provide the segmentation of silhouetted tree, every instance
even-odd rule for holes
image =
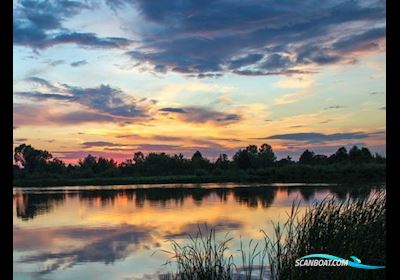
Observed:
[[[122,162],[118,165],[118,169],[120,170],[121,174],[131,176],[135,175],[135,167],[132,159],[128,159]]]
[[[202,154],[198,151],[196,151],[193,155],[191,159],[191,161],[192,165],[195,170],[198,169],[208,169],[210,163],[208,159],[203,158]]]
[[[375,155],[375,162],[379,164],[383,164],[386,163],[386,158],[377,153]]]
[[[89,155],[84,158],[85,159],[79,160],[79,162],[78,163],[80,167],[79,170],[80,176],[85,178],[89,178],[94,176],[94,173],[95,167],[97,163],[97,159],[96,157],[89,154]]]
[[[364,147],[361,148],[361,153],[362,161],[366,162],[370,162],[374,159],[373,158],[372,154],[368,148]]]
[[[344,162],[348,160],[348,153],[346,148],[344,147],[340,147],[336,152],[329,157],[329,162],[332,163],[339,163]]]
[[[48,151],[35,149],[31,145],[21,144],[15,148],[14,153],[14,159],[15,163],[23,167],[26,171],[31,173],[39,170],[44,171],[47,163],[52,157],[52,156]]]
[[[197,150],[192,156],[191,160],[193,161],[196,160],[203,159],[201,152],[200,152]]]
[[[320,154],[318,154],[314,156],[312,160],[312,164],[318,165],[322,165],[328,163],[327,158],[328,160],[328,156]]]
[[[259,149],[259,151],[258,156],[260,160],[261,166],[262,167],[272,166],[276,159],[276,157],[270,145],[263,143]]]
[[[215,165],[217,168],[226,169],[229,165],[230,161],[229,163],[228,156],[225,154],[220,154],[218,158],[215,163]]]
[[[307,148],[302,154],[299,159],[299,163],[304,164],[312,164],[313,162],[314,156],[315,156],[314,152],[310,151]]]
[[[355,146],[347,153],[346,148],[342,147],[329,157],[325,155],[315,155],[313,151],[305,150],[299,158],[300,167],[289,157],[276,161],[276,157],[270,145],[264,144],[259,148],[255,145],[250,145],[235,152],[232,163],[226,154],[220,154],[217,160],[212,165],[207,158],[203,157],[200,151],[196,151],[191,158],[186,158],[181,154],[169,155],[165,153],[150,153],[146,156],[141,152],[136,152],[133,157],[119,164],[113,160],[102,157],[98,158],[90,154],[80,160],[78,165],[66,164],[61,160],[53,157],[49,152],[36,149],[29,145],[22,144],[15,148],[13,173],[14,179],[33,178],[55,175],[54,178],[64,178],[60,176],[75,178],[107,177],[120,176],[147,176],[192,174],[199,175],[211,173],[215,175],[230,174],[263,176],[275,180],[291,180],[299,178],[310,180],[316,176],[322,179],[339,178],[341,175],[365,179],[373,175],[377,178],[382,178],[385,174],[385,168],[386,158],[378,154],[372,155],[368,148],[359,148]],[[361,164],[364,163],[375,163],[364,167],[352,167],[351,175],[346,168],[347,164]],[[344,167],[340,164],[334,168],[329,166],[319,169],[323,165],[329,163],[334,164],[348,162]],[[314,165],[313,167],[301,166],[301,164]],[[237,169],[247,170],[246,172]]]
[[[353,163],[364,163],[371,162],[373,159],[371,152],[366,148],[365,147],[361,148],[361,149],[356,146],[354,146],[350,149],[349,154],[349,160]]]
[[[250,168],[251,162],[251,155],[247,149],[241,149],[235,153],[233,157],[233,160],[237,167],[241,169],[246,169]]]
[[[84,160],[79,160],[79,164],[82,168],[87,169],[93,169],[94,167],[97,163],[97,158],[95,157],[90,154],[83,159]]]
[[[53,158],[52,160],[48,161],[46,168],[49,173],[59,173],[57,174],[63,173],[66,171],[66,167],[64,162],[61,160],[57,158]]]
[[[143,162],[145,157],[144,158],[144,154],[140,151],[136,152],[135,153],[133,159],[133,160],[135,164],[139,164]]]
[[[291,164],[295,163],[294,162],[290,156],[287,156],[287,157],[280,160],[276,162],[278,166],[283,166]]]
[[[115,175],[116,167],[117,169],[117,163],[112,159],[109,160],[105,158],[101,157],[99,157],[96,164],[94,168],[94,172],[97,173],[107,173],[107,175]]]
[[[184,158],[183,154],[179,153],[180,154],[175,154],[174,157],[177,161],[183,161],[184,159]]]

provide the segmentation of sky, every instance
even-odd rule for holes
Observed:
[[[132,158],[135,151],[150,152],[182,153],[189,158],[196,150],[213,160],[222,152],[231,156],[239,149],[251,144],[269,143],[279,158],[290,156],[296,160],[306,148],[322,154],[331,154],[341,146],[367,146],[371,151],[386,154],[386,1],[310,0],[299,1],[281,0],[192,0],[162,1],[131,0],[43,1],[23,0],[13,2],[13,101],[14,148],[23,142],[47,151],[68,163],[75,163],[88,154],[113,158],[119,161]]]

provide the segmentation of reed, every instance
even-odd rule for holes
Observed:
[[[285,223],[272,223],[274,234],[268,235],[265,230],[261,230],[263,238],[261,241],[250,240],[246,247],[240,239],[241,267],[235,265],[229,246],[233,238],[229,238],[227,234],[223,240],[217,240],[215,228],[203,230],[199,227],[195,236],[189,235],[189,242],[182,245],[174,240],[170,240],[172,250],[166,252],[172,256],[166,263],[175,263],[177,270],[162,279],[186,280],[243,279],[247,280],[262,279],[284,280],[293,279],[384,279],[386,270],[365,270],[348,267],[295,267],[296,259],[309,254],[322,253],[334,255],[348,260],[350,256],[358,256],[364,264],[379,265],[385,265],[386,259],[386,191],[380,191],[366,199],[357,200],[349,199],[341,202],[334,197],[328,197],[308,208],[302,214],[300,210],[300,201],[294,201],[291,210]]]
[[[295,260],[305,255],[317,253],[326,253],[347,259],[352,255],[360,258],[364,264],[379,265],[385,265],[386,259],[386,193],[381,191],[367,199],[361,200],[353,200],[349,199],[339,203],[335,197],[327,198],[307,209],[301,218],[299,214],[298,205],[294,204],[286,222],[282,225],[274,225],[274,235],[268,236],[264,231],[264,238],[270,264],[271,279],[384,279],[385,270],[368,271],[349,267],[294,267]]]
[[[168,279],[186,280],[193,279],[199,280],[214,279],[228,280],[232,279],[232,275],[235,267],[232,254],[228,254],[229,249],[228,244],[232,239],[225,235],[224,240],[220,241],[216,240],[215,228],[208,229],[207,225],[204,231],[198,225],[198,230],[195,236],[189,235],[189,243],[181,245],[176,240],[171,240],[171,251],[164,251],[172,256],[170,258],[166,263],[167,264],[174,262],[176,265],[176,272],[169,274]]]

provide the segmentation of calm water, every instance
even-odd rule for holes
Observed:
[[[172,268],[162,265],[169,256],[159,250],[170,249],[168,239],[185,242],[187,234],[196,232],[199,225],[215,226],[219,236],[223,236],[228,232],[234,239],[231,244],[232,252],[236,258],[236,263],[240,265],[239,250],[240,235],[245,243],[250,239],[260,240],[262,236],[259,230],[271,231],[271,221],[277,222],[285,220],[294,199],[301,199],[301,209],[330,195],[334,195],[341,200],[348,198],[367,198],[382,186],[375,185],[355,187],[320,185],[279,184],[271,185],[249,184],[173,184],[169,185],[147,185],[96,187],[66,187],[42,189],[28,188],[13,188],[13,237],[14,279],[87,279],[109,280],[158,279],[158,275]]]

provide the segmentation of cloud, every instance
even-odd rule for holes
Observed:
[[[216,140],[231,142],[241,142],[242,140],[234,138],[214,138],[212,139]]]
[[[207,0],[200,3],[193,1],[189,2],[171,1],[161,4],[153,1],[139,0],[134,2],[120,0],[106,2],[116,10],[128,4],[139,12],[142,22],[136,25],[134,30],[142,36],[139,47],[126,53],[133,60],[159,67],[165,72],[172,71],[193,76],[211,76],[228,72],[240,75],[287,75],[299,73],[313,72],[311,68],[305,70],[304,66],[315,66],[336,63],[346,63],[356,60],[359,51],[374,51],[385,39],[386,4],[382,1],[373,1],[365,2],[346,0],[329,0],[322,3],[311,0],[292,2],[254,0],[250,1],[221,1]]]
[[[369,49],[373,49],[379,46],[378,42],[380,39],[385,38],[386,34],[386,28],[382,27],[378,28],[373,28],[364,32],[353,35],[346,36],[346,37],[338,41],[333,44],[333,48],[337,50],[344,51],[353,51]]]
[[[77,61],[70,63],[70,66],[75,67],[83,66],[84,65],[88,64],[89,63],[85,60],[81,60]]]
[[[42,78],[36,77],[28,77],[26,80],[26,81],[35,83],[45,87],[50,90],[55,91],[59,90],[58,89],[58,87],[54,86],[49,82],[46,80]]]
[[[27,104],[13,103],[13,122],[14,126],[19,128],[22,126],[26,125],[50,123],[52,121],[48,120],[45,116],[45,113],[48,109],[44,106],[36,104]]]
[[[70,33],[60,33],[55,36],[48,38],[39,45],[43,48],[50,47],[55,45],[64,44],[69,44],[74,43],[81,46],[97,48],[123,48],[129,45],[131,41],[125,38],[115,37],[108,37],[102,38],[98,37],[95,33],[84,33],[72,32]]]
[[[181,113],[183,114],[187,112],[183,109],[181,108],[177,108],[165,107],[167,108],[162,108],[158,111],[165,112],[177,113]]]
[[[172,142],[177,141],[181,141],[185,139],[181,137],[166,136],[164,135],[153,135],[151,138],[155,140],[170,142],[170,141]]]
[[[71,100],[71,96],[67,95],[60,94],[46,93],[41,92],[37,91],[21,91],[13,93],[15,94],[15,95],[31,99],[38,101],[49,100],[47,99],[60,100]]]
[[[263,55],[261,54],[249,54],[245,56],[231,61],[230,60],[229,67],[231,69],[235,69],[248,65],[253,64],[259,61],[263,58]]]
[[[114,136],[117,138],[141,138],[141,136],[137,134],[126,134],[124,135],[120,135]]]
[[[291,69],[287,69],[289,70],[273,71],[253,70],[234,70],[233,73],[236,74],[244,76],[268,76],[285,75],[289,76],[295,74],[307,74],[316,73],[313,71],[297,70]]]
[[[293,103],[297,102],[303,99],[311,94],[311,92],[307,90],[303,90],[298,92],[286,94],[277,98],[274,100],[274,104],[279,105],[281,105]]]
[[[332,141],[344,140],[355,139],[364,139],[369,137],[369,134],[361,132],[347,133],[324,134],[322,133],[311,132],[309,133],[297,133],[279,134],[261,138],[255,138],[258,139],[285,140],[304,141],[314,143]]]
[[[52,66],[56,66],[64,64],[66,62],[63,60],[49,60],[48,62],[47,60],[48,65]]]
[[[125,6],[126,5],[128,1],[124,0],[105,0],[106,4],[111,8],[114,10],[117,9],[119,9]]]
[[[100,123],[111,122],[121,124],[132,122],[129,118],[117,117],[95,112],[81,111],[74,111],[65,113],[63,112],[55,112],[52,107],[38,104],[13,103],[13,123],[15,127],[28,126],[55,125],[75,125],[85,123]]]
[[[112,143],[113,142],[99,141],[95,141],[91,142],[82,142],[84,143],[80,144],[86,148],[97,147],[110,147],[121,146],[120,144]]]
[[[285,69],[293,65],[293,63],[289,57],[288,56],[284,56],[276,53],[269,55],[268,57],[260,66],[260,68],[268,70],[276,71],[276,69]]]
[[[386,5],[385,1],[376,1],[328,0],[321,3],[311,0],[292,2],[254,0],[250,1],[226,1],[206,0],[199,3],[195,1],[170,1],[161,4],[153,1],[106,0],[105,2],[118,16],[125,17],[124,13],[117,13],[130,6],[136,15],[135,24],[129,25],[127,34],[135,33],[135,49],[131,49],[126,52],[127,56],[139,63],[150,63],[149,71],[162,74],[172,71],[192,77],[205,78],[217,78],[227,72],[249,76],[276,75],[291,75],[299,73],[315,73],[313,67],[326,64],[354,62],[361,52],[376,51],[385,39]],[[127,49],[134,40],[122,37],[100,37],[95,33],[70,30],[65,22],[85,11],[94,11],[101,6],[96,2],[60,1],[46,0],[42,1],[22,0],[14,4],[13,37],[14,44],[28,47],[38,50],[62,44],[75,44],[81,47]]]
[[[44,106],[40,109],[36,106],[26,105],[24,110],[20,105],[16,105],[18,112],[32,114],[26,110],[30,106],[38,113],[40,112],[41,116],[32,116],[33,120],[42,119],[42,123],[48,122],[71,123],[96,122],[116,122],[124,124],[130,123],[134,120],[145,119],[150,119],[148,112],[154,107],[157,102],[152,99],[149,100],[145,98],[137,99],[128,95],[121,90],[104,84],[97,87],[90,87],[86,88],[64,84],[55,84],[38,77],[31,77],[26,80],[36,83],[45,88],[45,90],[39,91],[20,91],[14,92],[15,96],[42,102],[50,100],[62,102],[74,103],[86,107],[88,111],[71,112],[58,114]],[[188,106],[183,108],[167,107],[161,108],[157,111],[167,114],[173,114],[181,121],[196,123],[212,123],[218,125],[225,125],[238,122],[242,119],[241,115],[234,113],[229,113],[217,111],[209,108],[197,106]],[[45,118],[46,112],[48,113],[52,111],[52,120]],[[20,118],[17,119],[23,123],[27,123]],[[32,120],[27,121],[32,123]]]
[[[177,145],[159,144],[138,144],[140,145],[135,145],[135,149],[137,150],[146,151],[160,151],[169,152],[179,150],[179,148],[183,148],[181,146]]]
[[[51,119],[55,122],[53,123],[70,125],[82,123],[92,123],[115,122],[117,123],[122,122],[126,122],[127,120],[123,118],[120,118],[93,112],[75,111],[76,112],[64,113],[60,114],[51,116]]]
[[[216,111],[212,109],[207,108],[198,106],[187,106],[189,107],[175,108],[171,108],[169,107],[160,109],[159,111],[173,113],[177,115],[177,117],[183,121],[197,123],[206,123],[208,122],[220,125],[234,123],[239,121],[243,118],[240,115],[232,113],[228,113]]]
[[[24,143],[29,139],[25,138],[14,138],[13,141],[14,144],[20,144]]]
[[[303,125],[292,125],[294,126],[290,126],[290,128],[300,128],[305,126]]]
[[[56,1],[48,0],[42,1],[20,0],[14,8],[13,13],[13,44],[34,48],[35,50],[48,48],[56,45],[73,43],[84,47],[103,48],[122,48],[129,45],[131,41],[125,38],[115,37],[99,37],[94,33],[82,33],[71,31],[63,26],[63,22],[72,17],[78,14],[83,10],[89,10],[94,8],[90,5],[76,1]]]
[[[345,106],[339,105],[334,105],[324,108],[324,110],[336,109],[340,109],[345,108]]]
[[[119,89],[103,84],[97,87],[89,88],[85,88],[64,84],[57,86],[41,78],[33,77],[35,78],[29,78],[30,81],[34,81],[46,87],[48,91],[56,92],[58,93],[51,93],[34,91],[14,92],[15,95],[38,101],[54,100],[65,101],[82,105],[98,113],[106,114],[110,117],[121,118],[133,118],[146,116],[147,106],[126,94]]]

